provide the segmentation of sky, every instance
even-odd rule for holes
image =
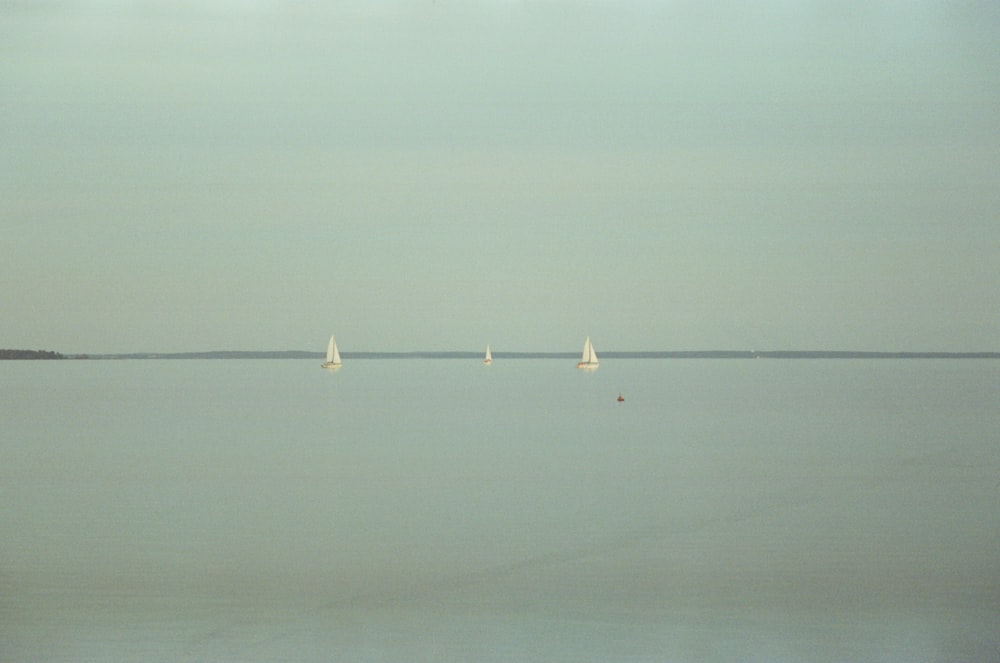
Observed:
[[[0,347],[87,353],[323,349],[334,332],[342,352],[432,350],[577,351],[589,334],[600,351],[750,349],[999,351],[1000,329],[1000,6],[990,0],[619,1],[469,0],[342,2],[88,0],[37,2],[0,2]]]

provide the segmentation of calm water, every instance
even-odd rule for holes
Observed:
[[[323,371],[316,361],[113,361],[3,362],[0,377],[0,661],[1000,661],[1000,362],[969,360],[607,360],[595,374],[577,371],[572,360],[498,360],[488,368],[473,360],[349,360],[340,372]]]

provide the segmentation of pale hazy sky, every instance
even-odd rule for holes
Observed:
[[[106,352],[322,348],[334,332],[343,351],[435,349],[578,350],[589,333],[600,350],[714,349],[1000,350],[1000,6],[994,0],[589,2],[237,2],[49,1],[0,3],[0,347]]]

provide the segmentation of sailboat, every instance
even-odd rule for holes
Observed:
[[[336,369],[341,367],[342,365],[341,357],[333,335],[331,335],[328,345],[326,357],[326,361],[320,366],[324,368]]]
[[[491,364],[493,360],[489,344],[486,347],[485,357],[483,361],[484,364]]]
[[[586,369],[596,369],[599,365],[599,361],[590,339],[587,335],[584,347],[581,360],[577,365],[577,368]]]

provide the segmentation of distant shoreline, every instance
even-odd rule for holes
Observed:
[[[801,350],[763,351],[739,351],[714,350],[706,351],[608,351],[599,353],[602,359],[1000,359],[1000,352],[914,352],[892,351],[813,351]],[[322,352],[299,351],[208,351],[204,352],[144,353],[65,355],[65,359],[116,360],[195,359],[297,359],[322,360],[324,356]],[[477,351],[441,351],[373,352],[341,352],[344,359],[472,359],[481,358],[482,353]],[[579,352],[493,352],[494,359],[578,359]]]

